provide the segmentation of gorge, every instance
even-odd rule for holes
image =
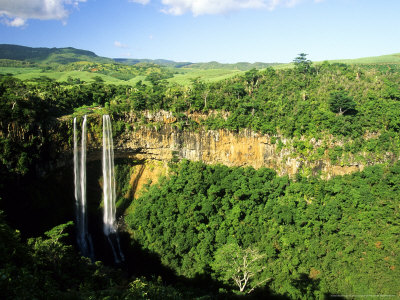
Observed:
[[[5,216],[0,232],[4,239],[2,278],[16,278],[21,281],[2,281],[10,295],[19,295],[20,287],[30,286],[36,298],[54,297],[99,298],[115,295],[122,299],[145,293],[179,295],[174,298],[233,297],[246,291],[242,285],[237,288],[230,274],[230,263],[237,257],[255,257],[255,269],[246,289],[255,296],[275,295],[295,299],[316,299],[337,293],[361,295],[377,293],[390,295],[398,293],[399,229],[398,222],[400,185],[398,96],[396,92],[399,80],[397,73],[380,73],[337,65],[322,64],[306,74],[297,69],[252,71],[220,83],[204,84],[195,80],[190,87],[168,86],[163,82],[139,83],[133,87],[108,85],[104,83],[57,83],[43,78],[25,82],[7,77],[1,78],[0,163],[0,204]],[[339,104],[344,98],[350,108],[346,111]],[[45,292],[35,287],[47,286]]]

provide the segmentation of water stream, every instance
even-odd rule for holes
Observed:
[[[114,261],[117,263],[124,261],[124,256],[120,247],[119,237],[117,232],[116,219],[116,210],[115,204],[116,198],[114,167],[114,159],[113,142],[111,121],[109,115],[103,115],[103,152],[102,159],[103,181],[103,196],[104,204],[103,227],[103,231],[112,249],[114,257]]]
[[[74,132],[74,171],[75,193],[77,240],[78,247],[82,255],[90,258],[94,261],[94,254],[91,237],[88,232],[86,205],[86,142],[87,138],[86,119],[85,115],[82,124],[81,146],[79,150],[78,139],[77,119],[74,118],[73,128]]]

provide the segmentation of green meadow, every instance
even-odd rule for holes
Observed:
[[[190,85],[193,78],[194,79],[199,78],[203,81],[209,82],[213,82],[226,79],[234,76],[243,72],[239,70],[221,69],[207,69],[205,70],[201,69],[181,68],[183,69],[178,69],[178,73],[168,80],[171,83],[176,83],[182,85]]]
[[[77,79],[78,77],[81,81],[90,82],[95,81],[95,77],[99,77],[105,82],[111,84],[126,84],[126,81],[120,80],[116,78],[102,74],[95,73],[84,71],[56,71],[42,72],[35,71],[31,72],[27,72],[15,75],[16,78],[23,80],[28,80],[44,76],[54,80],[58,82],[64,82],[68,80],[68,78]]]
[[[395,64],[400,63],[400,53],[396,53],[396,54],[383,55],[381,56],[369,57],[353,59],[345,59],[333,60],[329,60],[330,63],[336,63],[357,64],[373,64],[388,63]]]
[[[47,77],[58,82],[66,82],[69,78],[76,79],[86,82],[92,82],[99,77],[106,83],[120,85],[134,85],[140,80],[147,83],[145,75],[138,75],[128,80],[123,80],[107,75],[95,72],[81,71],[47,71],[39,67],[31,68],[5,67],[0,67],[0,74],[12,74],[17,78],[23,80],[29,80],[42,77]],[[212,82],[227,79],[243,72],[239,70],[219,69],[209,69],[205,70],[184,68],[180,69],[174,69],[177,73],[173,77],[168,79],[168,83],[174,83],[182,85],[190,85],[193,79],[199,78],[203,81],[208,82]]]
[[[91,52],[72,48],[52,49],[42,49],[38,52],[36,57],[31,57],[31,48],[12,45],[3,45],[0,49],[0,74],[11,74],[20,80],[30,80],[42,77],[47,77],[57,82],[63,82],[75,79],[88,83],[100,80],[107,84],[124,85],[134,86],[139,80],[146,84],[151,84],[149,75],[154,74],[161,79],[165,79],[171,84],[177,84],[185,86],[191,85],[194,79],[199,79],[204,82],[213,82],[228,79],[245,72],[250,68],[260,69],[270,67],[277,69],[286,69],[295,67],[293,62],[283,64],[265,63],[247,63],[223,64],[215,62],[189,64],[185,67],[174,66],[173,62],[168,64],[156,61],[145,62],[142,60],[135,64],[120,63],[109,58],[100,57]],[[386,55],[353,59],[328,60],[329,63],[340,63],[369,66],[379,65],[381,67],[390,64],[390,68],[398,68],[394,65],[400,65],[400,53]],[[318,65],[324,62],[313,62]]]

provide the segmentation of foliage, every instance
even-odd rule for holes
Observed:
[[[247,71],[253,69],[263,69],[277,65],[279,65],[279,63],[265,63],[257,62],[253,63],[241,62],[233,64],[226,64],[220,63],[213,61],[214,62],[201,63],[197,63],[186,65],[185,68],[200,69],[211,69],[218,70],[222,69],[231,70],[229,69]]]
[[[263,261],[266,255],[261,253],[256,249],[249,248],[243,249],[235,243],[231,243],[223,246],[216,251],[215,255],[215,259],[211,267],[219,274],[223,280],[228,281],[233,280],[241,293],[250,286],[253,286],[249,293],[258,285],[263,282],[258,282],[254,283],[254,278],[258,273],[262,272],[265,267]]]
[[[306,73],[310,72],[312,63],[309,59],[306,58],[307,54],[303,53],[300,53],[293,61],[296,68],[300,73]]]
[[[58,82],[42,77],[21,82],[6,76],[2,77],[4,112],[9,115],[12,110],[14,99],[29,99],[27,105],[38,106],[31,99],[42,104],[41,112],[47,111],[50,116],[59,116],[70,113],[79,107],[92,105],[105,107],[120,114],[131,111],[157,110],[161,109],[174,112],[183,126],[193,126],[184,119],[187,112],[202,112],[213,115],[202,120],[198,126],[205,126],[210,129],[224,128],[237,131],[243,128],[248,128],[261,133],[280,134],[286,137],[301,136],[309,138],[325,136],[329,134],[339,138],[360,138],[367,132],[390,132],[398,136],[400,126],[398,93],[400,84],[400,73],[342,64],[333,64],[325,63],[313,66],[306,58],[299,56],[298,66],[306,65],[306,73],[295,69],[275,70],[271,68],[260,71],[254,69],[226,80],[208,83],[196,75],[185,79],[187,86],[167,82],[165,79],[173,75],[171,71],[150,65],[145,66],[109,65],[80,62],[71,67],[98,71],[92,72],[89,83],[75,80],[74,76],[66,77],[64,82]],[[112,85],[102,81],[113,69],[121,71],[128,67],[138,68],[138,72],[125,70],[137,79],[133,85]],[[393,139],[390,146],[394,151],[395,144]],[[18,81],[18,90],[14,87]]]
[[[325,181],[313,178],[298,177],[297,182],[284,177],[277,177],[271,169],[231,168],[223,166],[208,166],[198,162],[183,161],[173,168],[175,174],[155,185],[133,203],[125,220],[133,232],[133,237],[145,248],[159,255],[163,264],[175,270],[178,274],[191,278],[201,275],[208,275],[224,282],[233,275],[227,264],[232,261],[232,253],[246,254],[245,249],[257,249],[264,259],[260,271],[251,283],[262,282],[260,288],[267,284],[274,293],[287,295],[293,298],[319,298],[326,294],[396,294],[400,292],[397,283],[400,279],[399,260],[399,225],[397,220],[400,176],[400,162],[390,167],[376,166],[367,168],[362,172]]]
[[[0,58],[5,59],[10,59],[14,60],[23,61],[47,63],[54,63],[54,62],[63,64],[71,62],[80,61],[90,60],[98,62],[107,62],[112,61],[111,59],[99,57],[95,54],[93,52],[69,47],[67,48],[34,48],[16,45],[12,45],[2,44],[0,47]]]
[[[143,278],[133,278],[129,279],[120,271],[104,266],[100,261],[93,264],[86,258],[79,257],[72,247],[63,241],[68,235],[67,231],[72,224],[71,222],[57,226],[45,233],[46,237],[30,238],[26,244],[20,239],[18,231],[13,231],[5,222],[2,214],[0,214],[0,241],[2,245],[0,252],[0,286],[2,299],[113,299],[127,300],[132,299],[189,299],[190,290],[182,292],[170,286],[165,285],[160,278],[156,280],[150,280]]]
[[[348,94],[345,90],[341,89],[339,89],[339,90],[331,92],[330,96],[329,101],[330,108],[332,112],[340,114],[340,115],[348,113],[349,114],[355,111],[356,104],[354,101]]]
[[[129,288],[125,296],[124,300],[135,299],[144,299],[149,300],[158,299],[162,300],[167,299],[184,299],[186,298],[184,294],[176,289],[170,286],[165,286],[159,281],[155,282],[153,281],[149,281],[144,278],[137,278],[129,284]]]
[[[235,253],[243,258],[256,253],[256,275],[239,277],[238,288],[244,291],[257,287],[270,289],[275,293],[299,299],[321,298],[326,294],[399,294],[399,223],[396,217],[399,212],[400,164],[388,162],[383,166],[368,167],[362,172],[325,181],[297,176],[296,180],[278,176],[270,169],[232,168],[184,162],[172,166],[172,174],[134,201],[125,219],[136,241],[147,251],[159,255],[163,264],[186,278],[214,278],[224,284],[236,278],[225,259]],[[391,156],[395,159],[399,150],[400,114],[400,79],[398,66],[384,65],[355,66],[324,63],[315,66],[301,54],[294,69],[276,70],[269,68],[262,70],[251,69],[231,78],[232,71],[213,71],[214,77],[229,76],[225,81],[208,82],[198,77],[200,71],[184,71],[180,75],[147,63],[133,66],[102,62],[69,62],[72,53],[66,52],[61,64],[41,66],[45,71],[23,81],[9,76],[0,76],[0,198],[6,185],[17,186],[35,177],[42,166],[54,161],[55,146],[72,132],[66,123],[58,118],[72,113],[76,116],[108,112],[115,118],[114,132],[119,135],[127,130],[126,113],[133,112],[142,117],[149,110],[165,110],[173,112],[177,127],[194,129],[200,127],[238,131],[245,128],[278,136],[273,141],[280,150],[287,146],[284,137],[293,137],[293,149],[306,158],[314,149],[317,159],[323,157],[327,149],[331,162],[336,163],[347,154],[368,151],[378,159]],[[5,299],[26,298],[101,298],[126,299],[138,297],[153,298],[160,294],[172,298],[185,298],[184,292],[152,280],[124,277],[119,273],[98,263],[93,265],[76,254],[73,248],[66,243],[69,223],[47,232],[46,237],[37,237],[22,241],[18,232],[7,226],[1,216],[0,221],[1,254],[0,261],[0,287]],[[8,68],[40,68],[36,63],[26,64],[4,61]],[[209,115],[199,125],[188,117],[192,113]],[[117,169],[118,181],[130,175],[130,168]],[[110,76],[116,80],[137,80],[125,85],[108,84]],[[181,75],[185,76],[186,86],[170,83]],[[80,70],[91,76],[84,80],[78,79]],[[12,196],[2,199],[2,204],[16,201]],[[328,148],[327,143],[335,140],[344,142]],[[310,139],[316,139],[321,146],[315,150]],[[129,187],[121,185],[120,196],[126,194]],[[120,200],[118,208],[124,208],[128,203]],[[58,75],[45,77],[49,70]],[[97,133],[101,128],[93,126],[92,132]],[[248,278],[245,286],[239,280]]]

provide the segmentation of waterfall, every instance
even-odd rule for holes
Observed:
[[[78,140],[77,133],[76,116],[73,121],[73,128],[74,148],[74,152],[73,150],[74,158],[74,173],[75,193],[76,214],[76,219],[77,225],[76,223],[77,227],[79,222],[80,224],[79,217],[79,210],[81,193],[80,188],[80,172],[79,157]]]
[[[77,243],[81,254],[94,260],[94,256],[91,237],[88,232],[86,208],[86,141],[87,137],[86,122],[86,114],[83,120],[82,127],[81,148],[79,152],[78,141],[77,121],[74,117],[73,131],[74,129],[74,171],[75,193],[77,238]]]
[[[115,203],[116,198],[114,168],[114,157],[112,133],[111,121],[109,115],[103,115],[103,154],[102,159],[103,181],[103,197],[104,201],[103,230],[109,242],[113,252],[115,262],[118,263],[125,260],[121,250],[116,225],[116,220],[115,216],[116,212]]]

